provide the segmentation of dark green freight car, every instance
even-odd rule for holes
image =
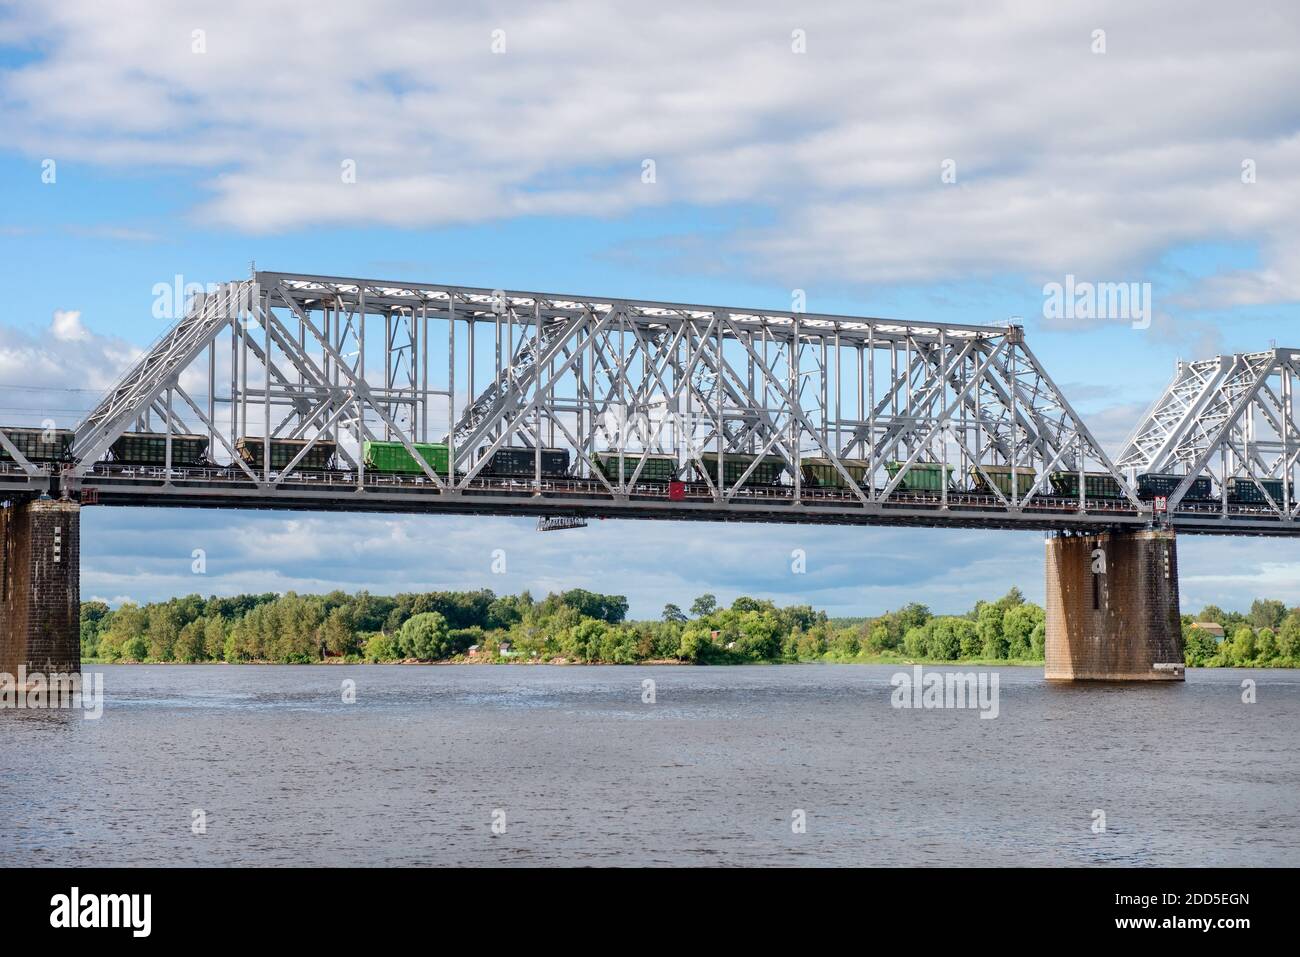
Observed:
[[[746,485],[767,486],[779,484],[786,468],[785,459],[778,455],[766,455],[761,457],[745,453],[724,453],[722,462],[723,474],[723,484],[727,486],[735,486],[752,464],[758,461],[745,483]],[[705,452],[693,463],[702,476],[707,475],[709,481],[716,483],[718,478],[718,453]]]
[[[676,479],[678,468],[677,458],[672,455],[651,453],[623,452],[623,483],[631,481],[643,459],[645,463],[637,477],[637,483],[658,484],[665,484]],[[609,482],[616,482],[619,469],[619,452],[593,452],[592,460],[594,466]]]
[[[829,458],[821,457],[800,458],[800,467],[804,484],[811,487],[849,488],[843,475]],[[855,484],[862,487],[865,483],[869,466],[868,460],[841,458],[840,462]]]
[[[1187,476],[1179,474],[1151,473],[1144,473],[1137,476],[1137,493],[1139,498],[1146,501],[1151,501],[1158,497],[1169,497]],[[1213,500],[1213,492],[1211,480],[1208,476],[1197,476],[1183,497],[1182,502],[1207,501]]]
[[[911,465],[897,488],[912,491],[940,491],[946,484],[951,485],[954,466],[930,462],[916,462]],[[902,470],[904,463],[895,461],[886,463],[885,468],[891,482]]]
[[[1259,485],[1249,478],[1230,477],[1225,484],[1229,501],[1234,503],[1268,505],[1268,500],[1264,494],[1265,490],[1276,505],[1283,506],[1285,499],[1283,479],[1259,479]],[[1291,487],[1290,503],[1294,504],[1294,491]]]
[[[67,459],[73,439],[73,432],[69,430],[54,430],[35,428],[6,427],[4,431],[9,440],[29,462],[57,462]],[[0,461],[15,461],[9,450],[0,444]]]
[[[1120,499],[1125,497],[1123,490],[1114,477],[1108,473],[1086,472],[1084,476],[1084,492],[1087,499]],[[1056,471],[1049,474],[1049,480],[1053,493],[1058,496],[1077,499],[1079,495],[1079,473],[1072,471]]]
[[[425,474],[420,465],[403,444],[396,441],[367,441],[362,444],[365,467],[370,471],[405,474]],[[449,462],[449,450],[447,445],[439,443],[413,443],[413,447],[425,460],[436,474],[444,477],[448,474]]]
[[[514,447],[496,449],[479,474],[484,476],[518,478],[532,478],[536,475],[537,453],[536,448]],[[569,472],[570,454],[567,449],[541,449],[540,461],[542,478],[566,478]],[[481,460],[487,450],[481,447],[476,454]]]
[[[295,468],[303,470],[318,471],[332,469],[336,450],[336,443],[322,439],[315,442]],[[270,443],[270,468],[277,471],[285,469],[309,442],[305,439],[272,439]],[[236,452],[245,463],[255,470],[264,468],[264,439],[257,437],[241,437],[236,443]]]
[[[124,465],[151,466],[162,466],[166,464],[168,438],[166,433],[125,432],[112,443],[111,450],[112,462]],[[174,467],[200,467],[208,464],[209,440],[207,436],[185,434],[171,436],[171,462]]]
[[[989,492],[989,481],[1001,492],[1003,496],[1011,498],[1012,480],[1012,467],[1003,465],[986,465],[981,467],[971,466],[969,470],[975,490],[982,492]],[[1018,498],[1026,496],[1034,486],[1037,476],[1031,467],[1018,467],[1015,472],[1015,483]]]

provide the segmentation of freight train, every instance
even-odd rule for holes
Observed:
[[[56,430],[36,428],[8,427],[4,431],[9,440],[28,461],[34,463],[52,463],[68,460],[74,434],[69,430]],[[14,461],[13,457],[5,446],[0,445],[0,461]]]
[[[208,436],[127,431],[111,444],[105,460],[108,464],[136,467],[163,467],[170,447],[171,464],[177,468],[220,468],[238,470],[237,465],[219,466],[210,457]],[[992,496],[994,487],[1009,499],[1014,484],[1017,499],[1028,494],[1039,478],[1035,471],[1017,469],[997,464],[969,468],[967,488],[954,486],[954,466],[923,461],[911,464],[895,489],[905,493],[936,493],[944,489]],[[691,459],[692,475],[681,471],[676,455],[625,450],[621,456],[623,481],[658,486],[681,480],[701,486],[718,483],[719,455],[706,451]],[[561,479],[571,477],[571,454],[567,448],[502,447],[494,450],[476,474],[486,478],[527,480],[533,478],[540,460],[542,478]],[[271,469],[324,472],[339,468],[337,443],[321,438],[311,443],[306,439],[273,438],[269,444]],[[745,476],[745,487],[783,487],[790,476],[789,464],[782,455],[732,452],[724,454],[721,479],[729,487]],[[48,465],[71,461],[72,430],[6,426],[3,433],[29,462]],[[851,482],[864,489],[870,479],[871,462],[862,459],[840,458],[843,472],[826,457],[800,458],[801,481],[806,488],[849,488]],[[1059,470],[1049,473],[1043,495],[1077,500],[1081,477],[1088,500],[1126,500],[1125,491],[1110,473]],[[1224,485],[1230,504],[1260,506],[1294,500],[1294,486],[1280,478],[1254,479],[1229,477]],[[400,441],[366,441],[361,444],[365,470],[372,473],[419,476],[424,470]],[[1172,473],[1142,473],[1136,476],[1136,496],[1144,502],[1171,495],[1186,476]],[[262,470],[268,443],[261,437],[239,437],[234,446],[237,456],[252,470]],[[450,466],[449,447],[442,443],[412,443],[436,475],[447,477]],[[621,467],[618,450],[593,452],[588,463],[592,471],[615,483]],[[1196,476],[1181,501],[1187,505],[1219,502],[1211,477]],[[903,472],[904,462],[888,461],[882,464],[890,481]],[[7,447],[0,444],[0,463],[14,460]],[[481,460],[488,450],[479,448],[476,459]]]

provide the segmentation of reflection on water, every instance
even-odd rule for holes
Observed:
[[[978,711],[896,710],[890,706],[892,665],[763,667],[335,666],[93,666],[105,673],[105,717],[86,722],[79,713],[0,711],[0,864],[172,865],[691,864],[1300,865],[1300,674],[1286,671],[1191,671],[1185,685],[1048,685],[1038,669],[1000,668],[1000,709],[996,720],[980,720]],[[1257,681],[1257,704],[1241,703],[1242,679]],[[190,832],[195,808],[206,812],[207,833]],[[806,811],[807,833],[791,833],[794,810]],[[1106,833],[1092,833],[1094,809],[1106,811]],[[645,678],[655,679],[655,704],[642,703]],[[343,703],[344,679],[356,681],[356,703]],[[505,810],[507,831],[492,833],[494,810]]]

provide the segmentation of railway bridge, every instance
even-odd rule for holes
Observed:
[[[962,325],[256,271],[193,296],[182,315],[73,428],[0,426],[1,575],[0,672],[59,672],[79,669],[79,511],[93,505],[523,515],[579,522],[588,517],[1041,530],[1047,534],[1048,679],[1180,680],[1182,665],[1175,538],[1177,534],[1300,535],[1293,481],[1300,440],[1292,397],[1300,350],[1276,349],[1179,364],[1173,381],[1138,423],[1117,459],[1108,456],[1032,352],[1019,325]]]

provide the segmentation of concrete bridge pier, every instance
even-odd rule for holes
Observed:
[[[0,673],[16,681],[21,667],[26,672],[47,675],[80,672],[79,503],[59,500],[14,501],[0,509]]]
[[[1046,542],[1046,614],[1045,677],[1050,680],[1184,681],[1184,663],[1180,616],[1175,535],[1169,528],[1134,531],[1113,530],[1098,534],[1073,535],[1055,532]]]

